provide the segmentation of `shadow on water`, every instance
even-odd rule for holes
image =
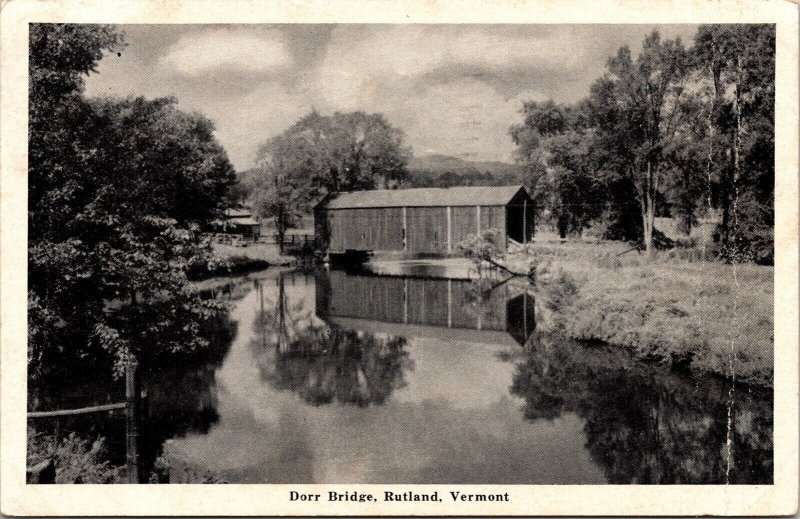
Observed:
[[[149,475],[166,439],[184,436],[192,432],[205,433],[218,420],[215,372],[221,366],[237,330],[237,324],[230,319],[229,311],[224,309],[216,316],[202,326],[200,332],[209,344],[201,351],[140,358],[139,377],[144,400],[139,423],[139,454],[142,474]],[[29,387],[29,405],[37,409],[69,409],[125,401],[124,380],[112,378],[110,364],[85,358],[79,365],[64,365],[50,375],[47,380]],[[125,412],[109,412],[37,420],[34,425],[39,433],[54,435],[62,438],[72,431],[87,439],[104,438],[110,463],[123,466],[125,462]],[[200,295],[204,297],[221,297],[231,299],[229,287]]]

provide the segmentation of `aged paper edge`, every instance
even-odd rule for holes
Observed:
[[[626,1],[488,0],[482,2],[417,0],[351,0],[336,2],[321,0],[206,0],[109,2],[102,0],[3,0],[0,21],[2,31],[0,101],[0,335],[0,451],[0,508],[7,515],[439,515],[785,515],[797,512],[798,470],[798,5],[784,0],[756,2],[745,0]],[[26,401],[27,129],[27,24],[31,22],[137,23],[706,23],[775,23],[777,36],[776,79],[775,365],[774,484],[749,486],[679,485],[662,486],[532,485],[497,486],[493,485],[166,485],[80,485],[38,486],[25,484]],[[433,508],[422,503],[289,503],[288,488],[304,492],[392,490],[510,492],[509,503],[452,503]]]

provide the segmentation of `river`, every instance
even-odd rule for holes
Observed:
[[[735,386],[723,380],[699,379],[635,360],[621,349],[561,339],[553,322],[570,316],[548,315],[527,284],[499,279],[480,284],[415,267],[413,271],[388,274],[320,270],[308,273],[271,270],[231,281],[215,291],[230,300],[230,329],[220,353],[203,362],[154,366],[143,376],[149,402],[143,422],[142,457],[151,469],[157,455],[171,482],[206,480],[245,483],[466,483],[533,484],[770,483],[772,479],[772,397],[767,391]],[[120,422],[112,420],[103,429],[114,452],[120,453]]]

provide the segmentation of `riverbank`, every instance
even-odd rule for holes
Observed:
[[[559,287],[559,314],[570,317],[562,322],[563,330],[574,339],[602,342],[631,349],[642,359],[735,379],[740,382],[768,387],[772,386],[773,366],[773,268],[749,264],[729,265],[713,261],[690,261],[676,258],[673,254],[663,253],[650,260],[634,251],[625,253],[627,247],[617,243],[565,243],[532,246],[531,252],[510,255],[509,263],[520,265],[536,260],[542,284],[549,280],[571,279],[575,286],[574,294],[566,294]]]
[[[237,246],[218,243],[212,245],[214,260],[211,264],[196,267],[190,271],[189,276],[192,281],[200,281],[216,277],[241,275],[277,266],[283,267],[293,265],[297,259],[290,256],[282,255],[276,244],[251,243],[241,246]]]
[[[651,260],[620,242],[566,242],[562,243],[539,243],[529,246],[527,252],[519,251],[508,255],[507,262],[515,271],[526,272],[531,261],[537,263],[537,306],[542,306],[553,316],[551,324],[571,338],[583,341],[597,341],[629,349],[641,360],[737,380],[752,385],[771,387],[773,374],[773,268],[749,264],[727,265],[720,262],[682,259],[680,251],[661,252]],[[473,263],[461,258],[448,258],[424,262],[451,273],[475,274]],[[390,273],[417,260],[376,260],[369,267],[379,272]],[[544,325],[544,314],[537,315],[537,326]]]

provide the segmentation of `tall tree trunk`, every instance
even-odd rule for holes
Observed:
[[[651,258],[655,252],[653,245],[653,237],[655,206],[655,198],[656,184],[653,177],[653,168],[651,162],[648,160],[643,192],[643,196],[641,201],[641,205],[643,221],[643,238],[645,250]]]

